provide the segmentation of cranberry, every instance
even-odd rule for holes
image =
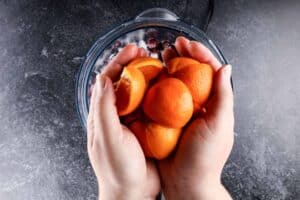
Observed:
[[[113,48],[114,49],[116,49],[121,46],[121,41],[118,40],[114,43]]]
[[[147,42],[147,47],[150,49],[155,49],[157,47],[158,43],[156,39],[154,38],[149,38]]]
[[[168,48],[171,46],[170,42],[167,40],[163,40],[162,43],[163,49]]]

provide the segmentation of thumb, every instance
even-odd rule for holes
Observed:
[[[94,113],[95,133],[95,139],[99,139],[108,143],[113,142],[116,136],[122,133],[122,129],[115,104],[116,99],[114,90],[111,79],[104,75],[97,75],[96,85],[97,95],[94,109],[95,109]]]
[[[154,161],[149,159],[146,160],[147,168],[147,180],[145,184],[146,190],[145,195],[144,193],[145,199],[155,199],[155,197],[160,191],[161,187],[159,174],[156,166]]]
[[[232,69],[231,65],[227,65],[225,66],[220,68],[216,73],[214,77],[213,95],[212,98],[209,103],[207,108],[207,112],[206,116],[209,120],[208,121],[212,120],[218,122],[219,120],[224,121],[232,120],[233,122],[233,93],[231,85],[231,73]]]

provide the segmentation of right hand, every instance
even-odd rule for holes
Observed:
[[[185,130],[179,143],[178,149],[171,157],[159,162],[159,170],[161,177],[163,191],[166,198],[174,200],[179,199],[232,199],[221,183],[221,173],[226,161],[228,158],[232,148],[234,139],[234,133],[233,94],[230,81],[231,73],[231,66],[222,67],[218,61],[208,49],[199,42],[191,41],[183,37],[178,37],[175,43],[176,49],[180,55],[194,58],[201,62],[210,64],[215,70],[213,93],[211,98],[206,108],[207,112],[190,123]],[[170,60],[170,54],[164,57]]]

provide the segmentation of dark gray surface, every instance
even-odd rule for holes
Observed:
[[[141,11],[147,5],[133,6],[132,10],[122,8],[124,4],[119,1],[64,1],[18,1],[0,0],[0,150],[0,199],[10,200],[25,199],[96,199],[96,181],[88,161],[86,150],[86,138],[77,118],[74,98],[75,76],[83,56],[99,35],[109,28]],[[215,16],[207,32],[218,44],[234,67],[233,71],[235,90],[236,138],[233,152],[223,174],[223,181],[235,199],[300,199],[299,149],[300,117],[299,109],[300,95],[300,70],[299,66],[300,48],[300,1],[232,1],[224,1],[218,0],[216,4]],[[185,1],[167,1],[168,7],[180,14],[184,13]],[[156,0],[151,5],[160,5]]]

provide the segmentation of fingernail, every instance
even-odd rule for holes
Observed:
[[[105,87],[106,79],[106,77],[104,75],[100,74],[98,74],[96,78],[96,83],[98,91],[98,94],[100,94]]]
[[[224,73],[226,80],[230,80],[231,79],[232,67],[231,65],[228,65],[224,66]]]

